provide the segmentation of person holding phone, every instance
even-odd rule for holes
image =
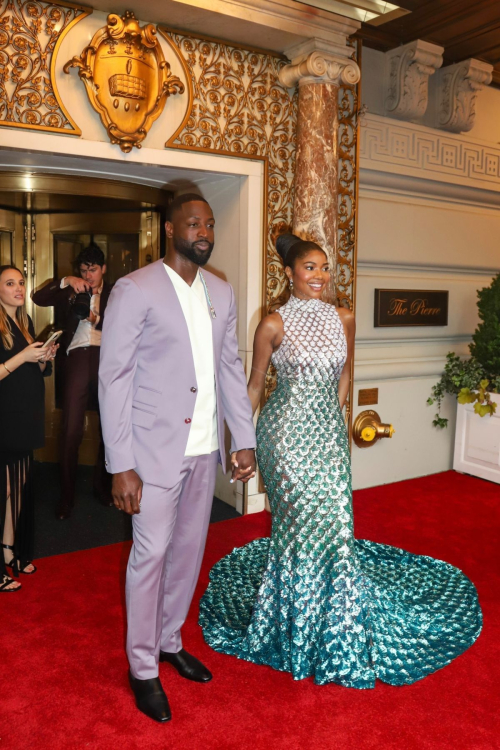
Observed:
[[[13,578],[22,574],[31,575],[37,570],[31,561],[33,554],[33,505],[31,491],[32,454],[34,449],[42,447],[44,443],[44,387],[43,376],[49,374],[58,346],[55,342],[48,346],[36,341],[33,324],[25,309],[25,280],[22,273],[14,266],[4,265],[0,267],[0,411],[2,427],[0,434],[0,533],[3,553],[0,557],[0,593],[15,592],[21,588],[21,584]]]
[[[104,254],[97,244],[91,244],[80,252],[75,262],[79,275],[69,276],[51,281],[32,295],[34,304],[44,307],[53,306],[55,311],[55,324],[62,329],[61,348],[65,355],[62,359],[63,395],[63,411],[60,458],[61,484],[61,494],[55,510],[56,517],[61,520],[68,519],[74,505],[79,446],[83,438],[84,420],[90,396],[93,406],[98,409],[97,395],[100,348],[103,321],[111,287],[104,279],[106,268]],[[103,505],[112,506],[111,485],[104,463],[104,448],[101,438],[93,480],[94,493]]]

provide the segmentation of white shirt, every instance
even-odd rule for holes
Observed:
[[[204,287],[198,272],[190,287],[175,271],[164,263],[164,267],[172,282],[181,306],[188,329],[195,369],[197,392],[195,406],[186,449],[185,456],[196,456],[208,454],[218,449],[216,398],[212,330],[212,323]]]
[[[99,290],[91,296],[90,310],[96,317],[94,324],[87,320],[80,321],[70,344],[67,349],[67,355],[72,350],[78,348],[92,346],[101,346],[102,330],[95,330],[99,321],[100,297],[103,286],[102,282]],[[68,285],[64,277],[61,282],[61,288],[66,288]]]

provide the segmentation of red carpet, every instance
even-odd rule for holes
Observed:
[[[334,686],[316,686],[309,680],[295,683],[290,676],[212,652],[202,641],[195,602],[183,632],[185,647],[206,662],[216,677],[206,687],[182,679],[167,665],[161,665],[160,674],[170,698],[174,718],[168,725],[157,725],[136,711],[126,680],[127,665],[123,647],[125,628],[122,590],[128,545],[115,545],[41,560],[36,577],[22,577],[23,592],[1,596],[1,649],[0,748],[4,750],[58,750],[65,748],[97,750],[170,749],[194,750],[264,748],[283,750],[326,749],[468,750],[500,748],[499,604],[500,573],[498,534],[500,488],[490,483],[450,472],[355,493],[355,535],[447,560],[460,568],[476,583],[484,613],[485,627],[477,643],[450,666],[411,686],[395,688],[379,683],[374,691],[359,691]],[[234,547],[269,532],[269,515],[261,514],[212,525],[197,597],[204,591],[210,566]]]

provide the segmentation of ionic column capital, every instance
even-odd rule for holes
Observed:
[[[356,62],[351,58],[352,49],[346,46],[331,45],[321,40],[312,39],[286,52],[291,57],[291,63],[285,66],[280,70],[279,77],[280,82],[287,88],[292,88],[297,84],[312,84],[355,85],[360,79],[360,69]]]

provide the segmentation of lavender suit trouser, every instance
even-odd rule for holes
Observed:
[[[131,672],[138,680],[158,677],[159,650],[176,653],[182,649],[180,629],[186,618],[198,578],[204,551],[214,492],[219,451],[210,454],[184,458],[179,481],[173,488],[164,488],[144,483],[140,514],[133,515],[133,544],[128,562],[126,582],[127,630],[127,651]]]

